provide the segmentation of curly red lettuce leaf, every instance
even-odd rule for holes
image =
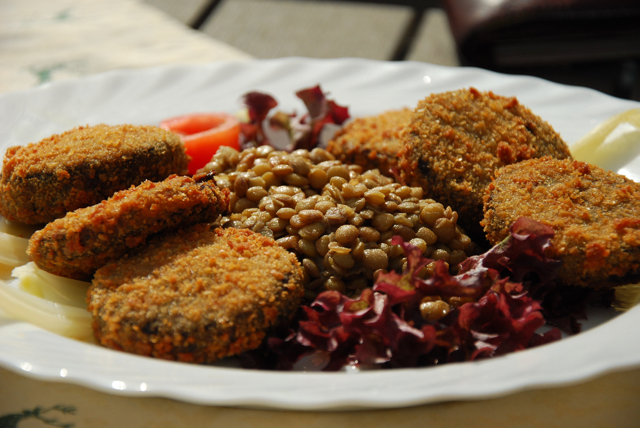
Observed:
[[[318,146],[321,132],[325,125],[330,124],[342,125],[350,116],[347,107],[341,106],[334,101],[327,98],[325,93],[321,89],[319,85],[296,92],[296,96],[303,101],[308,111],[308,114],[301,116],[297,121],[294,126],[298,133],[294,140],[293,149],[310,149]]]
[[[296,339],[298,343],[322,351],[328,352],[331,358],[326,370],[338,369],[345,365],[359,364],[374,365],[392,362],[403,367],[415,365],[414,361],[406,362],[407,354],[403,349],[412,349],[417,355],[427,353],[435,344],[435,328],[427,325],[416,328],[396,314],[386,295],[367,289],[356,299],[351,299],[335,291],[322,292],[306,311],[307,319],[300,322]]]
[[[522,290],[522,284],[502,280],[487,293],[477,302],[466,304],[460,307],[458,318],[458,325],[471,336],[473,343],[468,359],[486,358],[526,349],[532,346],[560,339],[560,330],[552,330],[543,336],[535,332],[546,323],[541,311],[541,305]]]
[[[525,217],[521,217],[510,227],[510,236],[482,255],[470,257],[463,262],[461,269],[467,271],[490,268],[496,271],[503,277],[509,276],[514,282],[523,282],[534,273],[538,277],[533,279],[539,284],[547,284],[554,279],[561,265],[561,261],[552,259],[545,256],[545,252],[551,244],[551,239],[554,235],[553,228]]]
[[[575,334],[580,332],[582,328],[581,320],[587,320],[587,308],[591,307],[610,308],[614,302],[615,296],[615,290],[596,290],[584,287],[576,286],[563,286],[561,287],[546,287],[541,290],[535,290],[534,297],[540,300],[543,308],[543,313],[548,325],[554,326],[570,334]]]
[[[241,124],[241,147],[244,148],[253,144],[257,146],[265,144],[268,144],[268,139],[265,134],[262,124],[267,117],[271,109],[275,108],[278,103],[271,95],[255,91],[244,94],[243,98],[243,102],[247,109],[248,118],[248,122]]]
[[[287,150],[306,149],[312,149],[319,145],[322,131],[327,124],[341,125],[350,117],[348,108],[338,105],[335,101],[328,99],[318,84],[317,86],[296,91],[296,96],[302,100],[308,112],[300,116],[295,113],[286,113],[279,110],[269,117],[269,111],[277,106],[277,101],[270,95],[258,92],[251,92],[242,97],[249,114],[249,121],[241,125],[242,144],[243,148],[267,144],[275,146],[274,142],[270,141],[264,127],[267,122],[272,129],[285,131],[289,140],[285,145]]]
[[[610,306],[613,299],[613,292],[600,292],[588,288],[576,286],[559,286],[552,281],[561,266],[561,261],[550,259],[544,256],[554,234],[553,229],[543,224],[527,218],[520,218],[513,225],[511,229],[511,235],[507,240],[514,240],[507,245],[505,241],[497,245],[481,257],[483,266],[491,267],[501,272],[505,269],[512,280],[523,283],[533,299],[540,302],[542,306],[541,310],[548,325],[555,326],[568,333],[575,334],[581,331],[581,325],[579,321],[587,319],[586,311],[588,306],[595,306],[606,307]],[[478,261],[474,256],[464,261],[465,264],[474,264]],[[507,256],[511,261],[507,266],[501,262]]]
[[[316,355],[325,357],[317,368],[324,370],[337,370],[347,365],[377,366],[386,368],[423,366],[493,357],[558,340],[562,336],[557,328],[542,334],[537,332],[545,323],[541,305],[526,291],[531,284],[552,282],[559,263],[544,256],[554,232],[531,220],[519,220],[512,226],[510,238],[482,255],[471,258],[463,264],[460,274],[451,275],[443,261],[435,262],[434,274],[425,280],[419,276],[421,269],[433,260],[424,258],[419,249],[397,237],[393,238],[393,245],[401,245],[407,258],[407,270],[379,275],[372,289],[365,289],[358,298],[350,298],[334,291],[322,292],[310,306],[303,306],[297,325],[277,337],[271,337],[259,351],[266,361],[276,362],[269,368],[292,369],[302,359]],[[437,322],[428,321],[421,315],[420,302],[430,296],[465,298],[472,301],[452,310]]]

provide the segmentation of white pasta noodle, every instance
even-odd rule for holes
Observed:
[[[28,240],[33,233],[37,230],[36,226],[20,224],[8,221],[4,217],[0,216],[0,232],[2,232],[17,236]]]
[[[13,269],[11,278],[0,280],[0,309],[10,316],[33,324],[52,332],[77,339],[92,341],[91,321],[92,317],[86,308],[86,303],[85,299],[88,283],[55,276],[42,271],[31,262],[25,265]]]
[[[36,229],[30,226],[19,225],[9,222],[0,216],[0,263],[10,266],[18,266],[26,264],[29,260],[26,252],[29,238]]]
[[[30,236],[35,232],[35,227],[16,224],[0,217],[0,263],[3,267],[2,271],[13,269],[10,276],[5,274],[0,281],[0,309],[8,316],[28,322],[58,334],[83,340],[92,340],[91,317],[86,308],[86,294],[88,283],[52,275],[37,268],[34,263],[29,261],[26,251]]]
[[[16,268],[12,272],[12,276],[18,279],[21,288],[31,294],[52,302],[67,306],[70,306],[82,309],[86,309],[86,294],[89,283],[86,282],[53,275],[38,268],[32,261],[27,264]]]
[[[602,168],[609,170],[616,171],[630,159],[638,155],[640,151],[640,109],[633,109],[621,113],[612,117],[600,124],[571,146],[571,152],[575,159],[597,165]]]
[[[29,260],[26,252],[28,244],[28,239],[23,238],[12,235],[6,233],[0,232],[0,263],[10,266],[18,266],[27,263]]]

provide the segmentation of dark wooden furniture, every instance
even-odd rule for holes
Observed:
[[[640,0],[443,0],[462,64],[505,72],[531,74],[556,80],[566,79],[571,83],[580,84],[580,79],[591,79],[595,76],[602,76],[599,89],[617,96],[638,99],[638,89],[640,74]]]

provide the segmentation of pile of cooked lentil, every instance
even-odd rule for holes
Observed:
[[[202,171],[215,172],[217,185],[231,190],[228,214],[219,219],[223,227],[246,228],[274,238],[279,245],[297,253],[304,267],[306,299],[312,301],[321,291],[334,290],[353,296],[372,283],[379,271],[400,270],[406,262],[402,248],[391,244],[391,239],[395,234],[421,249],[426,257],[435,260],[445,260],[452,274],[467,256],[476,252],[476,246],[457,224],[457,213],[431,199],[423,199],[423,188],[403,186],[376,170],[363,171],[361,166],[343,164],[327,151],[319,148],[286,152],[277,150],[267,145],[239,151],[223,146]],[[428,276],[433,267],[433,263],[424,268],[423,275]]]

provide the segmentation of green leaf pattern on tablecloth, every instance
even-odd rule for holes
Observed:
[[[70,14],[71,9],[69,8],[62,10],[56,17],[57,20],[63,21],[67,19],[71,16],[71,12]]]
[[[204,34],[193,30],[158,9],[137,0],[0,0],[0,92],[30,88],[45,83],[72,79],[118,69],[136,68],[181,63],[205,63],[217,60],[250,59],[249,55]]]
[[[61,413],[64,415],[75,415],[76,408],[72,406],[57,405],[48,408],[38,407],[28,410],[23,410],[22,412],[0,416],[0,428],[18,428],[21,421],[28,419],[34,419],[39,420],[48,426],[63,428],[72,428],[76,425],[72,423],[58,421],[55,413]]]
[[[45,67],[40,67],[34,66],[30,67],[30,71],[37,77],[38,84],[46,83],[52,80],[52,73],[57,70],[64,69],[65,64],[60,63]]]

